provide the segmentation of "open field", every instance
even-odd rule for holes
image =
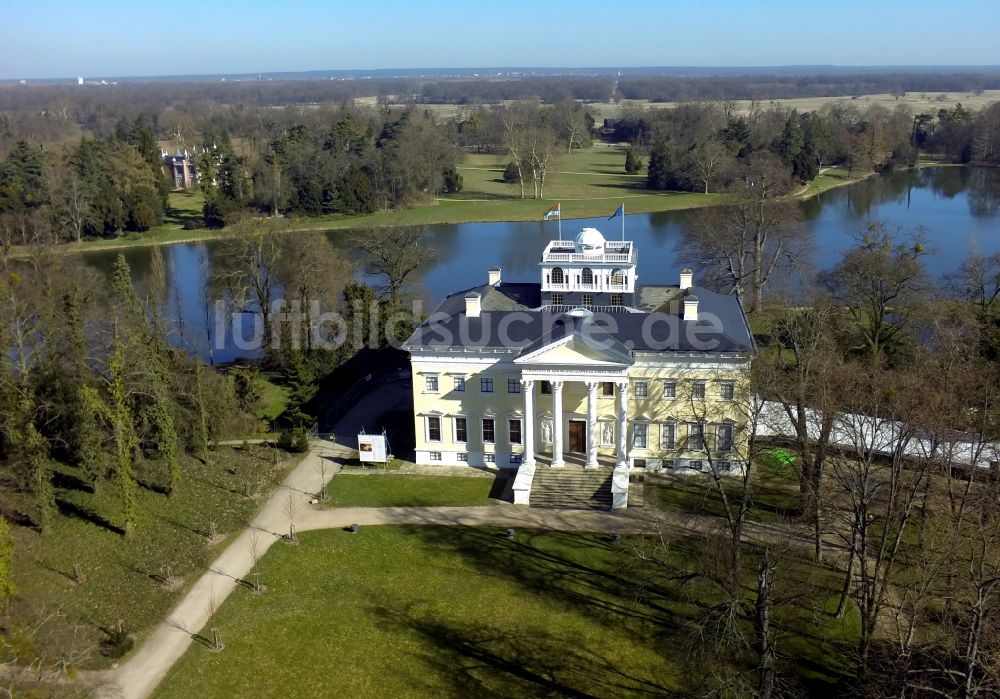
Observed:
[[[856,96],[792,98],[788,99],[762,100],[763,104],[775,103],[784,107],[797,109],[801,112],[818,110],[829,104],[850,103],[862,108],[872,104],[880,104],[890,109],[900,104],[907,104],[915,113],[926,112],[936,113],[942,107],[951,108],[960,102],[965,108],[978,109],[1000,100],[1000,90],[985,90],[978,94],[963,92],[929,93],[909,92],[898,98],[890,94],[873,94]],[[654,108],[671,108],[677,106],[677,102],[651,102],[647,100],[626,100],[618,104],[596,103],[587,104],[587,108],[599,123],[604,119],[618,116],[623,105],[639,106]],[[737,109],[745,113],[752,103],[748,100],[736,100]],[[446,108],[452,105],[441,105]]]
[[[117,528],[118,496],[112,483],[104,483],[96,494],[69,473],[55,475],[56,495],[60,513],[53,518],[50,530],[42,534],[27,526],[12,526],[15,549],[14,575],[18,590],[4,621],[17,653],[29,658],[32,648],[46,649],[48,664],[66,656],[72,666],[99,667],[111,664],[115,651],[109,643],[119,622],[126,633],[140,639],[144,632],[162,619],[187,588],[244,525],[259,506],[258,496],[269,494],[290,465],[289,455],[264,446],[252,446],[246,449],[222,448],[211,451],[209,465],[188,457],[183,465],[185,477],[173,497],[161,492],[162,475],[148,468],[139,470],[138,518],[134,534],[124,538]],[[26,630],[51,615],[33,639]],[[9,512],[17,512],[17,503],[6,503]],[[244,496],[247,486],[254,497]]]
[[[630,538],[615,546],[606,535],[518,531],[515,541],[508,541],[499,531],[487,528],[384,526],[362,528],[357,535],[337,530],[304,534],[299,547],[273,547],[260,564],[267,591],[259,597],[241,587],[222,607],[211,626],[219,628],[226,648],[217,654],[196,643],[166,677],[156,697],[296,696],[301,697],[350,696],[379,697],[440,696],[688,696],[706,691],[714,676],[697,650],[697,630],[706,628],[719,590],[702,575],[677,577],[672,570],[694,570],[713,547],[694,537],[673,538],[664,567],[640,562],[634,551],[649,542]],[[831,695],[847,668],[839,661],[855,632],[856,619],[835,620],[820,610],[836,594],[836,576],[796,559],[782,559],[780,593],[787,602],[775,609],[775,623],[781,627],[781,647],[796,662],[782,663],[781,672],[801,691]],[[752,659],[734,650],[724,671],[752,669]]]

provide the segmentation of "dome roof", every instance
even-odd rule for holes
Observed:
[[[578,252],[591,253],[604,253],[605,237],[595,228],[589,227],[583,229],[577,236],[575,240],[576,247]]]

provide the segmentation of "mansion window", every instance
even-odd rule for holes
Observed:
[[[480,387],[481,393],[493,393],[493,378],[480,378]]]
[[[560,268],[557,267],[551,270],[551,282],[554,284],[563,284],[565,280],[564,271]]]
[[[440,451],[430,451],[429,454],[429,461],[442,461],[442,455]]]
[[[663,398],[667,399],[671,399],[676,398],[676,381],[672,379],[663,381]]]
[[[433,442],[441,442],[441,422],[440,417],[432,416],[426,417],[427,433],[427,440]]]
[[[723,460],[716,462],[716,467],[719,472],[727,473],[731,470],[732,466],[732,462]]]
[[[551,303],[554,305],[562,305],[564,301],[562,293],[553,293],[551,296]]]
[[[607,397],[614,397],[614,382],[602,382],[602,394]]]
[[[511,454],[509,458],[509,463],[514,464],[518,464],[522,463],[522,454]]]
[[[540,382],[540,393],[544,395],[552,395],[552,387],[551,382],[544,380]]]
[[[733,446],[733,440],[734,426],[728,423],[724,423],[717,426],[717,436],[716,443],[717,451],[724,452],[728,452],[732,450]]]
[[[611,306],[623,306],[623,294],[611,294],[610,300]]]
[[[491,453],[484,453],[483,457],[484,463],[495,463],[495,454]]]
[[[495,443],[495,421],[491,418],[484,418],[482,421],[482,437],[484,443]]]
[[[676,422],[668,422],[660,424],[660,443],[661,449],[670,450],[674,449],[676,446]]]
[[[687,463],[689,468],[697,471],[703,471],[703,460],[691,460]]]
[[[611,284],[616,285],[624,285],[624,274],[622,270],[617,268],[612,270],[610,276]]]
[[[521,419],[512,419],[508,421],[508,436],[510,444],[521,444],[522,440]]]
[[[703,424],[696,422],[688,423],[688,429],[687,450],[702,450],[704,447],[704,441]]]
[[[734,399],[734,383],[730,381],[720,383],[720,396],[722,400],[730,401]]]
[[[458,452],[456,456],[458,462],[467,462],[468,460],[468,453],[466,452]]]
[[[455,435],[455,442],[463,443],[467,442],[467,418],[463,417],[457,417],[454,419]]]
[[[582,271],[581,280],[583,284],[593,285],[594,281],[593,271],[589,268],[584,268]]]
[[[635,381],[635,398],[644,398],[648,397],[648,381]]]
[[[520,380],[516,378],[507,378],[507,393],[512,394],[520,393],[521,388],[520,385]]]
[[[465,392],[465,377],[454,377],[454,388],[453,386],[455,392]]]
[[[581,294],[581,305],[585,306],[585,307],[593,305],[593,294]]]
[[[425,391],[428,393],[438,393],[438,376],[425,376]]]
[[[646,449],[648,442],[648,423],[644,422],[635,422],[633,425],[633,447],[639,449]]]
[[[697,381],[692,384],[692,398],[695,400],[705,400],[705,381]]]

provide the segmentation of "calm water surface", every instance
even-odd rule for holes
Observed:
[[[974,246],[985,255],[1000,251],[1000,168],[931,168],[880,175],[847,187],[831,190],[801,204],[806,223],[814,239],[813,262],[819,268],[831,266],[854,241],[852,234],[862,230],[869,221],[879,221],[891,228],[909,231],[922,227],[932,252],[924,261],[934,276],[955,272]],[[505,281],[538,281],[538,258],[546,243],[557,235],[557,221],[539,222],[445,224],[426,227],[427,243],[437,251],[438,263],[423,275],[422,290],[429,303],[435,304],[448,293],[485,283],[489,266],[500,265]],[[171,245],[163,249],[171,274],[172,317],[180,319],[185,343],[205,355],[206,318],[202,294],[204,279],[211,273],[216,242]],[[625,238],[636,242],[639,253],[639,279],[645,283],[675,283],[678,271],[688,264],[675,253],[688,221],[689,212],[680,211],[626,216]],[[563,236],[574,236],[584,225],[597,227],[610,239],[621,237],[621,219],[600,218],[562,221]],[[134,249],[123,252],[140,284],[150,275],[151,261],[149,249]],[[103,251],[84,254],[88,264],[108,271],[118,252]],[[214,353],[215,361],[228,361],[248,353],[231,346]],[[344,232],[330,232],[334,245],[344,245]],[[567,202],[562,209],[567,216],[572,216],[572,204]],[[616,205],[609,204],[609,216]]]

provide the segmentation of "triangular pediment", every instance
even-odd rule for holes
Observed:
[[[633,365],[633,360],[627,350],[616,341],[603,339],[599,341],[587,339],[579,334],[574,334],[537,348],[514,360],[514,364],[547,365],[570,367],[596,367],[623,368]]]

